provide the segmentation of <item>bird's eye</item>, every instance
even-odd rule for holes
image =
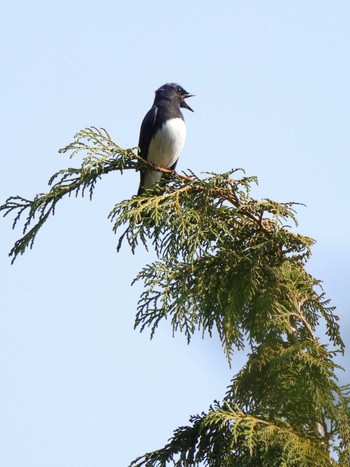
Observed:
[[[179,87],[176,87],[176,91],[180,96],[182,94],[182,90],[181,87],[177,86]]]

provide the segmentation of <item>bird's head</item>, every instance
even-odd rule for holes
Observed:
[[[180,107],[185,108],[193,112],[193,109],[186,103],[185,99],[189,97],[194,96],[194,94],[189,93],[181,86],[175,83],[166,83],[158,89],[157,88],[155,100],[159,102],[163,100],[167,100],[171,102]]]

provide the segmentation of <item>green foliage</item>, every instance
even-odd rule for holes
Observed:
[[[328,467],[337,465],[335,461],[331,459],[325,447],[316,439],[309,439],[296,433],[287,421],[280,420],[277,424],[270,422],[261,417],[256,417],[241,410],[238,405],[225,403],[221,406],[217,401],[208,413],[191,417],[192,427],[181,427],[176,430],[172,439],[163,449],[144,455],[130,464],[135,467],[166,466],[171,462],[176,466],[191,466],[203,464],[215,467],[229,466],[256,467],[278,467],[283,466]]]
[[[104,175],[114,171],[122,173],[126,169],[137,168],[138,162],[133,149],[125,150],[116,145],[111,139],[106,130],[93,127],[81,131],[76,134],[74,142],[59,151],[61,153],[71,152],[71,157],[81,153],[84,157],[80,168],[69,168],[61,170],[52,176],[48,182],[51,187],[50,192],[37,194],[33,200],[28,200],[20,196],[10,196],[0,208],[0,211],[4,211],[4,216],[14,213],[13,229],[26,213],[23,231],[23,237],[18,240],[10,252],[13,263],[19,254],[23,254],[28,247],[32,249],[37,233],[50,216],[54,214],[57,203],[65,196],[80,195],[84,196],[87,191],[91,200],[97,181]],[[31,223],[35,224],[30,228]]]
[[[161,171],[166,182],[141,196],[122,201],[113,208],[109,216],[116,234],[123,228],[118,243],[118,251],[126,241],[133,253],[139,245],[154,249],[158,259],[143,268],[134,280],[144,282],[144,290],[139,300],[135,324],[141,331],[149,329],[152,338],[162,320],[170,320],[173,332],[183,332],[189,341],[197,330],[210,336],[217,331],[229,363],[235,350],[248,346],[250,351],[246,365],[232,379],[223,402],[214,404],[207,413],[191,417],[189,426],[177,428],[166,447],[136,459],[131,465],[137,467],[206,465],[212,467],[221,466],[350,466],[350,386],[340,387],[337,382],[336,372],[341,370],[334,360],[337,353],[345,351],[336,316],[317,279],[311,276],[305,269],[314,241],[295,232],[296,220],[295,203],[279,203],[268,199],[256,200],[251,196],[251,186],[258,181],[237,170],[222,174],[209,174],[202,179],[191,172],[180,175],[152,165],[153,170]],[[125,150],[116,145],[105,130],[90,128],[78,133],[74,142],[60,151],[83,155],[81,167],[63,170],[54,175],[49,182],[51,188],[48,193],[38,195],[31,201],[18,196],[10,197],[0,209],[6,214],[15,214],[13,227],[25,216],[23,235],[15,244],[10,253],[13,259],[32,246],[38,232],[65,195],[89,193],[91,199],[97,181],[110,171],[141,170],[151,166],[137,156],[134,149]],[[324,344],[317,334],[317,329],[321,323],[329,342]]]

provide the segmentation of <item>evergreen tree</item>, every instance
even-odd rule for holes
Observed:
[[[151,166],[165,175],[166,183],[144,194],[118,203],[109,214],[115,232],[125,231],[119,236],[118,251],[126,241],[133,253],[140,243],[147,248],[152,244],[158,259],[143,268],[135,279],[143,281],[144,289],[139,300],[135,324],[141,331],[149,329],[152,336],[161,320],[168,319],[174,331],[184,332],[189,342],[193,334],[199,330],[210,336],[216,330],[229,363],[235,349],[249,348],[248,363],[231,379],[223,402],[215,401],[207,412],[191,417],[189,425],[176,429],[165,447],[140,457],[131,463],[133,467],[206,465],[211,467],[236,466],[350,466],[350,386],[339,386],[336,373],[340,368],[334,357],[345,350],[334,310],[322,290],[320,281],[309,274],[305,269],[314,241],[293,231],[287,224],[296,222],[295,203],[279,203],[268,199],[256,200],[251,197],[250,188],[257,180],[235,170],[222,174],[211,174],[201,179],[193,173],[181,174]],[[84,156],[80,167],[61,170],[50,179],[51,190],[47,193],[39,193],[32,201],[19,196],[10,197],[0,208],[5,215],[14,214],[13,228],[24,217],[23,236],[16,242],[10,253],[13,261],[32,246],[38,232],[49,217],[54,214],[57,203],[66,195],[88,193],[91,199],[97,181],[110,171],[143,170],[150,165],[138,156],[135,149],[124,150],[115,144],[105,130],[92,127],[78,133],[73,142],[60,151]],[[326,334],[321,340],[315,333],[321,321],[325,325]]]

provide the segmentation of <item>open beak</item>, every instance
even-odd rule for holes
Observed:
[[[183,100],[182,99],[181,106],[183,108],[185,108],[193,112],[194,112],[192,108],[187,104],[185,100]],[[194,94],[188,93],[184,96],[184,99],[188,98],[189,97],[195,96]]]

